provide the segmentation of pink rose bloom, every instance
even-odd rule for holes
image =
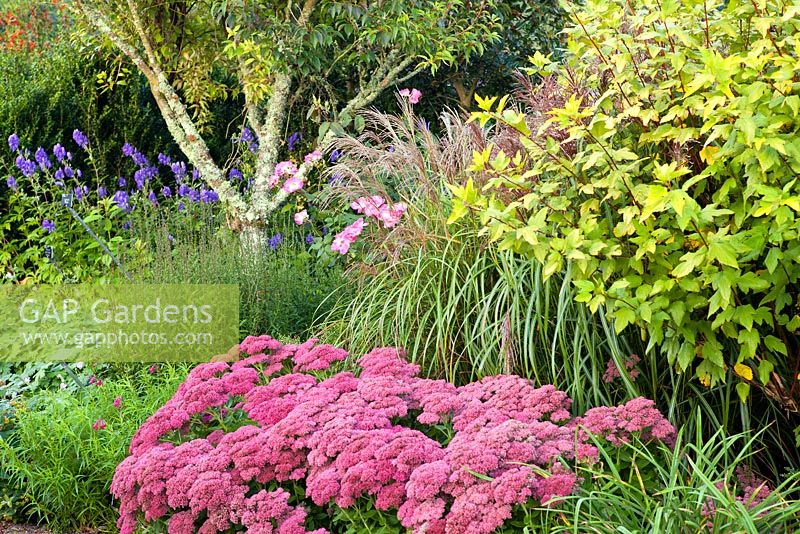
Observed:
[[[287,179],[283,186],[283,190],[288,193],[293,193],[302,189],[304,185],[304,183],[302,179],[296,176],[292,176],[288,179]]]
[[[122,398],[121,396],[117,396],[113,402],[113,406],[116,408],[120,408],[120,407],[122,403]]]
[[[331,246],[331,250],[339,253],[343,255],[347,254],[351,245],[350,241],[341,237],[335,237]]]
[[[107,426],[106,425],[105,421],[101,418],[94,422],[92,426],[93,430],[97,431],[103,429]]]
[[[309,216],[307,212],[307,210],[302,210],[294,215],[294,221],[296,225],[302,225],[309,220]]]
[[[357,239],[357,238],[362,232],[366,224],[363,218],[359,218],[359,219],[347,227],[341,232],[335,236],[334,240],[331,247],[334,252],[338,252],[343,255],[348,253],[350,247]]]
[[[290,161],[284,161],[277,164],[274,171],[274,175],[279,176],[286,176],[284,175],[292,176],[296,174],[298,170],[294,162]]]
[[[351,203],[351,208],[358,213],[371,217],[378,218],[380,213],[380,210],[386,203],[385,199],[379,195],[374,195],[370,197],[360,197]]]
[[[400,96],[406,97],[412,105],[417,104],[421,100],[422,96],[422,92],[415,88],[413,89],[407,89],[407,88],[399,91]]]
[[[316,150],[306,155],[304,158],[305,163],[309,164],[313,164],[321,160],[322,158],[322,153],[318,150]]]
[[[404,203],[398,203],[381,210],[379,219],[383,222],[386,228],[391,228],[397,225],[405,212],[407,211],[407,205]]]

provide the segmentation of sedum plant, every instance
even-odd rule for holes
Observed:
[[[479,212],[486,232],[502,247],[535,259],[547,277],[568,269],[577,290],[576,300],[612,319],[618,332],[632,324],[648,342],[648,351],[659,345],[672,367],[693,374],[707,387],[736,374],[738,394],[744,399],[754,385],[792,411],[800,410],[798,278],[800,274],[800,135],[800,16],[798,4],[772,1],[718,1],[596,0],[571,13],[565,65],[557,65],[539,54],[532,59],[544,82],[529,103],[535,112],[525,115],[509,108],[507,99],[481,99],[477,119],[515,130],[524,149],[515,154],[489,149],[475,155],[473,167],[492,175],[482,188],[470,183],[453,189],[456,199],[452,221],[473,210]]]
[[[196,366],[174,395],[141,426],[132,439],[129,456],[117,468],[110,490],[120,501],[118,528],[125,534],[150,526],[176,534],[228,532],[244,528],[247,532],[321,533],[336,525],[364,531],[460,532],[488,534],[507,522],[518,505],[554,502],[572,493],[580,483],[571,466],[599,462],[598,442],[618,448],[636,438],[673,445],[676,431],[649,400],[640,397],[618,406],[592,408],[577,418],[570,413],[571,398],[551,385],[536,388],[531,381],[512,375],[497,375],[460,387],[443,380],[419,378],[419,366],[406,362],[398,349],[378,348],[357,359],[354,371],[334,372],[349,355],[344,350],[312,340],[299,345],[285,345],[268,336],[247,337],[239,347],[243,358],[231,364],[219,361]]]

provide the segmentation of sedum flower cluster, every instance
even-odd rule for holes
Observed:
[[[268,336],[248,337],[240,346],[244,358],[235,363],[215,362],[197,366],[171,399],[143,424],[131,442],[130,455],[118,467],[110,490],[120,500],[119,528],[123,534],[133,534],[139,522],[165,521],[169,534],[211,533],[243,528],[250,533],[306,533],[308,506],[352,507],[361,499],[372,499],[377,510],[395,511],[405,528],[430,533],[490,533],[511,517],[513,507],[530,501],[547,504],[571,493],[579,481],[570,468],[572,462],[592,462],[599,456],[591,434],[617,444],[628,440],[632,434],[672,443],[676,431],[649,400],[639,398],[621,406],[596,408],[577,418],[570,415],[571,399],[553,386],[535,387],[529,380],[509,375],[492,376],[459,388],[443,380],[419,378],[419,367],[404,360],[402,353],[392,348],[378,348],[356,360],[355,372],[332,372],[331,365],[349,358],[344,350],[312,340],[299,345],[285,345]],[[291,492],[301,486],[303,496]]]

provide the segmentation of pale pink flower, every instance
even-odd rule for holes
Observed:
[[[304,162],[308,164],[314,164],[322,159],[322,153],[318,150],[314,150],[312,153],[306,154],[304,158]]]
[[[347,227],[341,232],[335,236],[331,248],[334,252],[338,252],[343,255],[348,253],[350,247],[357,239],[362,232],[366,224],[363,218],[359,218],[359,219]]]
[[[295,175],[298,171],[297,167],[294,162],[290,161],[282,161],[275,166],[274,175],[279,177],[286,176],[291,176]]]
[[[422,92],[415,88],[411,89],[406,88],[399,91],[400,96],[406,97],[412,105],[417,104],[421,100],[422,96]]]
[[[283,186],[283,190],[288,193],[293,193],[302,189],[304,185],[302,178],[296,176],[292,176],[287,179]]]
[[[309,216],[307,212],[307,210],[302,210],[294,215],[294,221],[296,225],[302,225],[309,220]]]

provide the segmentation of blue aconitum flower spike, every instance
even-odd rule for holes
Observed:
[[[44,148],[40,147],[36,150],[34,157],[42,170],[46,170],[52,167],[52,163],[50,161],[47,153]]]
[[[18,136],[16,133],[12,133],[8,138],[8,145],[9,147],[12,152],[16,152],[18,150],[20,141]]]
[[[293,132],[287,140],[287,147],[290,152],[295,150],[297,145],[302,139],[302,134],[299,132]]]
[[[283,241],[283,237],[281,233],[277,233],[268,240],[268,246],[271,250],[275,250],[281,245]]]
[[[77,145],[81,148],[86,149],[89,143],[88,137],[78,129],[73,130],[73,139]]]
[[[67,152],[65,148],[60,144],[56,144],[53,148],[53,154],[56,158],[58,162],[62,162],[67,156]]]

